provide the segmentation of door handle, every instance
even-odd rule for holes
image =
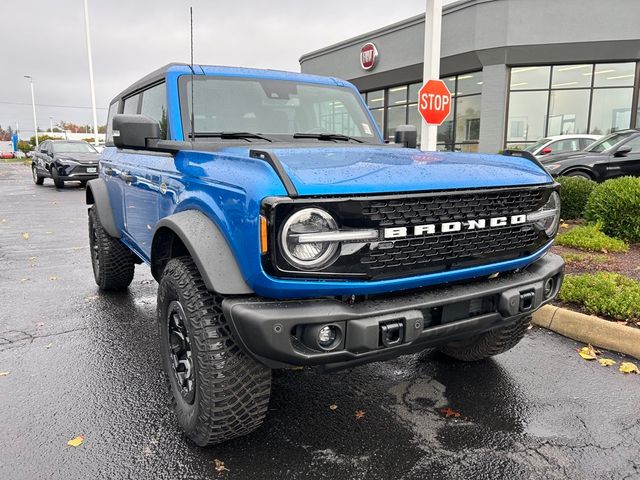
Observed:
[[[127,183],[133,183],[136,179],[137,178],[129,173],[126,173],[124,172],[120,174],[120,178]]]

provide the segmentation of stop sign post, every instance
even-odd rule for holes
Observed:
[[[444,82],[440,80],[429,80],[419,89],[418,102],[418,110],[426,123],[432,125],[441,125],[451,112],[451,94]]]

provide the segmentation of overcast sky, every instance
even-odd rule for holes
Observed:
[[[217,0],[157,0],[153,1],[125,0],[89,0],[89,8],[99,124],[105,123],[107,103],[120,91],[147,73],[169,62],[189,60],[189,5],[194,7],[195,63],[283,69],[299,72],[298,58],[305,53],[423,12],[426,0],[405,0],[393,2],[386,0],[274,0],[270,1],[248,0],[225,1]],[[3,54],[0,58],[0,125],[15,127],[17,122],[22,132],[34,134],[28,81],[22,77],[28,74],[34,77],[38,126],[47,130],[51,116],[54,125],[62,120],[91,124],[91,110],[87,108],[65,108],[45,105],[87,107],[91,105],[82,0],[9,0],[3,3],[3,18],[0,36]]]

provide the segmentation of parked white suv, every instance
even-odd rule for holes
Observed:
[[[576,151],[581,151],[601,137],[597,135],[577,134],[572,134],[568,135],[549,136],[541,139],[534,144],[527,146],[524,150],[531,153],[537,157],[544,156],[549,154],[564,153]]]

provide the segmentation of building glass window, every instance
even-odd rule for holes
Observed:
[[[516,90],[543,89],[549,87],[549,80],[551,67],[534,66],[528,67],[511,68],[511,75],[510,90]]]
[[[630,126],[631,114],[631,107],[633,92],[633,88],[612,88],[608,89],[600,89],[594,90],[593,94],[589,133],[599,135],[605,135]]]
[[[480,71],[443,78],[453,97],[450,115],[438,129],[437,141],[439,150],[477,151],[479,141],[481,92],[483,83],[482,72]],[[400,125],[408,124],[416,126],[418,133],[418,143],[420,142],[422,118],[418,111],[418,96],[422,83],[417,82],[412,84],[394,86],[384,90],[369,91],[364,94],[368,106],[373,116],[384,135],[385,140],[393,142],[396,128]]]
[[[517,67],[511,68],[511,74],[506,134],[506,147],[511,148],[523,148],[546,136],[589,133],[599,135],[605,135],[618,130],[637,126],[640,118],[633,118],[632,111],[634,87],[637,83],[635,76],[637,65],[634,61],[625,63],[593,64]]]
[[[635,63],[619,63],[617,64],[599,64],[595,65],[594,75],[594,87],[614,87],[625,86],[632,87],[634,84],[636,65]]]
[[[548,122],[547,129],[547,135],[580,134],[586,134],[588,121],[589,109],[589,89],[583,89],[581,90],[560,90],[556,91],[552,90],[550,94]]]
[[[515,92],[511,93],[509,103],[509,115],[507,125],[507,142],[512,142],[525,143],[533,142],[545,136],[545,122],[548,100],[548,91],[531,91],[527,92]]]
[[[400,104],[407,104],[407,94],[408,86],[400,86],[398,87],[393,87],[388,90],[388,103],[390,107]]]

